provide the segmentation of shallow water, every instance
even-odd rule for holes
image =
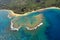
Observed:
[[[39,13],[44,15],[44,19],[43,22],[44,24],[43,25],[39,27],[35,30],[30,31],[25,28],[24,26],[19,29],[21,30],[17,31],[10,30],[10,24],[12,19],[9,19],[8,16],[9,12],[7,11],[2,11],[4,10],[0,11],[0,40],[60,40],[60,10],[58,9],[48,9],[46,10],[45,10],[41,12],[33,12],[35,13],[30,15],[31,16],[36,15],[40,14]],[[36,13],[37,13],[38,14],[36,14]],[[29,16],[29,15],[28,15],[28,16]]]

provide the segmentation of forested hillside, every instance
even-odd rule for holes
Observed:
[[[54,6],[60,7],[60,0],[0,0],[0,9],[8,9],[12,10],[17,13],[24,13],[29,11],[36,10],[42,8],[44,8]]]

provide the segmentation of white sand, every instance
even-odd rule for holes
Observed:
[[[28,12],[23,14],[19,14],[15,13],[11,10],[8,11],[10,11],[10,15],[11,14],[14,16],[23,16],[31,14],[33,12],[35,12],[39,11],[39,12],[44,10],[47,9],[60,9],[60,8],[56,7],[47,7],[49,8],[45,8],[39,9],[35,11],[34,10],[31,12]]]

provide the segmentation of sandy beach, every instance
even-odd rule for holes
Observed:
[[[11,10],[6,10],[9,11],[10,14],[9,15],[10,18],[14,16],[25,16],[34,12],[39,12],[43,11],[47,9],[60,9],[59,7],[47,7],[49,8],[44,8],[36,10],[37,11],[31,10],[33,11],[22,14],[19,14],[15,13]]]

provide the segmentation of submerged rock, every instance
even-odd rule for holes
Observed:
[[[43,23],[42,21],[43,21],[43,18],[44,18],[42,14],[39,13],[32,13],[24,16],[22,15],[22,16],[18,16],[12,19],[11,24],[12,26],[11,26],[11,29],[19,30],[22,27],[25,26],[25,28],[27,28],[27,30],[33,30],[36,29],[38,27],[38,25],[42,25]],[[12,25],[13,24],[13,25]]]

